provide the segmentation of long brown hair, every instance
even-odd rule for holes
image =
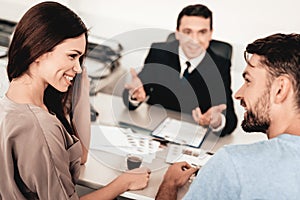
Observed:
[[[34,6],[28,10],[17,24],[8,53],[8,63],[7,70],[9,81],[20,76],[27,72],[29,65],[42,55],[53,50],[55,46],[63,42],[65,39],[77,37],[85,33],[86,38],[86,45],[87,43],[87,29],[80,17],[68,8],[56,2],[43,2]],[[69,133],[73,134],[74,131],[65,116],[66,104],[68,97],[72,90],[71,86],[68,91],[63,93],[58,91],[49,84],[44,93],[44,102],[50,112],[55,113],[57,117],[62,123]],[[82,64],[83,58],[82,56],[79,63]]]

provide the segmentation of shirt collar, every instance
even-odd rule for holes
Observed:
[[[187,68],[186,63],[186,61],[188,61],[192,64],[191,65],[189,68],[188,72],[191,73],[199,64],[203,59],[206,54],[206,50],[197,57],[192,59],[188,59],[185,55],[183,50],[180,45],[178,48],[178,49],[180,65],[180,77],[182,77],[185,69]]]

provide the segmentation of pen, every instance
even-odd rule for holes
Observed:
[[[214,155],[214,153],[212,152],[206,152],[206,154],[210,155]]]
[[[196,177],[201,167],[202,166],[198,165],[192,163],[191,165],[196,168],[198,169],[193,173],[189,179],[190,184]]]

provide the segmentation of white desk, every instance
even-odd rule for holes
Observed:
[[[136,111],[131,111],[129,112],[123,103],[122,98],[101,93],[99,93],[95,96],[91,97],[91,102],[99,112],[99,116],[96,122],[97,123],[106,125],[117,126],[120,116],[124,116],[124,112],[127,112],[131,115],[133,122],[138,123],[144,123],[143,126],[151,126],[153,122],[151,118],[155,117],[155,113],[149,114],[149,109],[153,111],[151,107],[145,104],[141,105]],[[123,158],[119,156],[103,152],[94,151],[90,151],[88,161],[81,169],[79,184],[88,186],[95,189],[100,187],[106,185],[123,172],[117,169]],[[143,190],[137,191],[129,191],[122,194],[125,197],[134,199],[145,200],[154,199],[165,172],[168,166],[165,161],[167,150],[163,150],[157,154],[157,158],[155,159],[152,167],[155,169],[151,174],[148,187]],[[238,127],[231,135],[220,138],[215,137],[211,134],[200,147],[206,150],[214,152],[224,145],[229,144],[239,144],[250,143],[266,139],[265,134],[257,133],[246,134]],[[179,113],[172,111],[163,111],[159,114],[163,113],[171,117],[183,119],[187,121],[192,120],[191,116],[187,115],[180,115]],[[188,189],[188,184],[180,190],[178,197],[179,200]]]

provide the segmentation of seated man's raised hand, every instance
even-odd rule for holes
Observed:
[[[132,67],[130,70],[131,76],[132,78],[130,83],[125,84],[125,88],[129,90],[129,97],[133,100],[140,102],[141,102],[145,101],[146,97],[146,93],[144,89],[143,84],[138,76],[136,72]]]
[[[225,104],[221,104],[217,106],[213,106],[210,108],[204,113],[203,114],[201,110],[199,107],[195,108],[192,112],[193,120],[194,118],[195,122],[202,126],[210,126],[210,127],[215,129],[222,125],[222,111],[226,109],[226,105]]]

